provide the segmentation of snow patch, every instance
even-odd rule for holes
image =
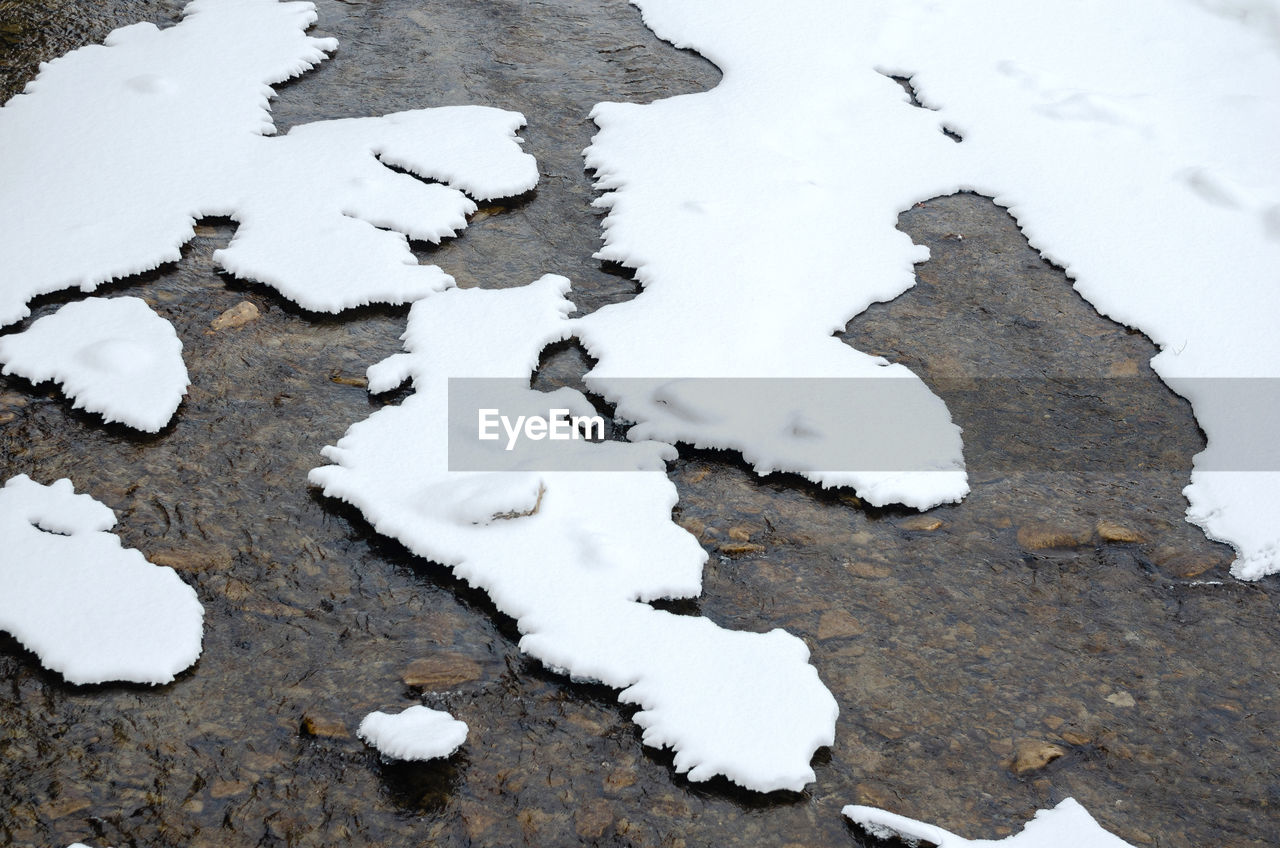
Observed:
[[[199,216],[228,215],[241,224],[230,246],[214,257],[227,272],[273,286],[307,309],[331,312],[372,302],[405,303],[452,285],[452,279],[437,267],[418,265],[405,236],[437,242],[463,228],[478,200],[530,190],[539,176],[533,158],[521,152],[515,132],[525,121],[516,113],[468,105],[306,125],[276,139],[269,110],[270,86],[308,70],[338,46],[336,41],[304,35],[317,16],[312,3],[265,0],[196,0],[187,6],[181,24],[162,30],[144,22],[116,30],[102,44],[83,48],[44,65],[38,77],[0,112],[0,327],[25,317],[31,297],[73,286],[89,292],[104,282],[178,260]],[[423,183],[388,164],[437,183]]]
[[[415,705],[397,714],[376,711],[363,718],[356,735],[376,748],[383,756],[392,759],[414,761],[448,757],[465,742],[469,727],[446,712]]]
[[[645,104],[601,103],[592,112],[600,130],[585,153],[608,212],[600,257],[633,268],[645,291],[582,319],[579,335],[599,364],[586,377],[649,437],[741,450],[758,469],[789,468],[826,485],[849,485],[873,503],[896,501],[923,508],[966,494],[956,431],[940,401],[913,422],[937,435],[921,443],[937,469],[886,484],[832,473],[792,448],[776,428],[755,433],[706,423],[731,419],[735,402],[699,398],[696,414],[674,418],[628,379],[754,377],[888,379],[896,374],[829,336],[871,303],[897,297],[914,283],[912,265],[928,255],[894,227],[898,213],[915,203],[965,188],[991,195],[1012,213],[1034,247],[1065,270],[1082,296],[1108,317],[1143,331],[1162,349],[1151,365],[1174,390],[1186,394],[1209,441],[1190,478],[1188,518],[1238,550],[1233,573],[1249,580],[1280,569],[1280,478],[1262,457],[1270,443],[1264,421],[1236,415],[1205,385],[1234,377],[1280,378],[1280,278],[1280,144],[1280,65],[1273,0],[1136,0],[1121,7],[1099,0],[838,3],[800,0],[781,19],[766,0],[635,0],[658,36],[710,58],[725,74],[715,90]],[[1260,457],[1240,474],[1216,461],[1223,446]],[[783,416],[818,417],[823,401],[784,402]],[[926,109],[913,107],[894,77],[908,78]],[[892,443],[896,430],[879,425],[872,438]]]
[[[575,470],[540,470],[517,453],[507,471],[450,471],[449,378],[504,378],[503,414],[546,413],[548,405],[590,411],[586,397],[565,388],[546,395],[527,388],[542,348],[571,335],[569,281],[551,274],[523,288],[452,290],[413,305],[404,337],[405,351],[369,368],[370,387],[392,387],[411,376],[415,394],[355,425],[324,454],[336,464],[314,469],[309,478],[329,495],[356,505],[380,533],[396,538],[419,555],[448,566],[459,577],[488,593],[500,611],[516,619],[522,650],[556,671],[620,689],[619,700],[642,707],[635,717],[647,745],[674,748],[676,769],[696,781],[719,774],[755,790],[798,789],[815,778],[809,762],[817,748],[832,743],[838,707],[808,661],[810,652],[800,640],[778,629],[764,634],[724,630],[705,618],[672,615],[643,601],[698,596],[705,553],[694,538],[670,520],[678,496],[665,471],[675,449],[659,442],[560,442]],[[504,456],[501,442],[477,442]]]
[[[119,681],[165,684],[196,661],[201,651],[203,609],[194,592],[171,568],[152,565],[137,550],[123,548],[119,537],[107,531],[116,523],[113,511],[90,496],[76,493],[67,478],[45,487],[20,474],[0,488],[0,535],[8,551],[0,563],[0,626],[40,657],[42,664],[77,685]]]
[[[851,804],[843,809],[843,815],[879,839],[897,838],[914,847],[924,841],[940,848],[984,848],[998,845],[1007,848],[1133,848],[1129,844],[1103,829],[1081,805],[1068,797],[1051,810],[1040,810],[1021,832],[1001,840],[971,840],[960,837],[941,828],[879,809]]]
[[[66,305],[53,314],[36,320],[25,332],[0,337],[0,363],[4,363],[3,374],[17,374],[36,383],[52,379],[60,384],[65,395],[74,399],[74,407],[101,414],[107,422],[119,422],[146,432],[157,432],[169,422],[186,392],[190,380],[181,356],[182,344],[170,323],[155,313],[143,300],[133,297],[91,298]]]

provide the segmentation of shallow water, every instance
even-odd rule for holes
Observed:
[[[943,395],[964,430],[974,492],[964,503],[925,513],[873,509],[781,474],[759,480],[730,455],[685,450],[670,472],[682,495],[677,517],[711,551],[701,600],[671,605],[744,630],[782,626],[810,642],[816,667],[842,706],[836,744],[816,757],[817,782],[804,793],[757,796],[720,781],[694,785],[673,774],[670,756],[647,748],[610,689],[569,683],[519,656],[514,626],[482,596],[375,534],[357,514],[309,489],[304,476],[348,425],[394,397],[370,400],[359,383],[364,367],[397,350],[405,309],[369,307],[334,319],[300,312],[269,291],[214,274],[209,255],[232,234],[230,221],[206,221],[179,264],[109,287],[108,294],[139,294],[177,326],[194,384],[174,423],[157,437],[138,437],[77,412],[50,387],[0,378],[0,475],[28,473],[45,483],[64,475],[118,512],[121,538],[190,581],[207,609],[203,658],[170,687],[66,687],[10,638],[0,635],[0,842],[18,845],[297,845],[359,844],[854,845],[865,841],[838,816],[844,803],[878,804],[976,838],[1015,831],[1035,810],[1071,795],[1128,842],[1172,846],[1273,844],[1280,787],[1276,580],[1243,585],[1225,574],[1231,552],[1181,521],[1189,459],[1203,444],[1188,408],[1150,374],[1151,343],[1100,317],[1027,247],[1010,218],[983,198],[959,195],[907,210],[899,225],[934,253],[914,290],[853,320],[844,336],[855,346],[911,365]],[[482,212],[459,240],[419,251],[468,285],[519,286],[548,271],[569,275],[584,312],[635,293],[629,277],[592,260],[600,225],[579,153],[593,133],[587,111],[600,99],[649,99],[713,86],[719,75],[705,61],[658,42],[625,3],[414,2],[321,2],[318,32],[342,40],[337,57],[282,90],[275,111],[280,125],[468,101],[523,110],[532,124],[523,134],[544,175],[536,193]],[[107,3],[86,18],[78,5],[48,1],[15,26],[12,6],[0,6],[0,92],[13,93],[45,59],[142,15],[164,21],[177,3]],[[451,710],[473,728],[467,745],[448,762],[388,766],[353,736],[364,713],[421,703]],[[563,344],[546,354],[538,386],[573,380],[586,363],[579,349]],[[208,323],[244,299],[264,310],[258,322],[213,333]],[[1048,742],[1065,752],[1045,767],[1014,773],[1016,753]],[[967,378],[1016,375],[977,394]],[[1144,541],[1106,542],[1120,532],[1098,522],[1118,524]],[[41,298],[36,317],[75,296]]]

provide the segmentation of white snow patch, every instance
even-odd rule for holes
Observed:
[[[90,496],[76,493],[67,478],[45,487],[20,474],[0,488],[0,535],[7,553],[0,561],[0,626],[39,656],[44,667],[59,672],[70,683],[81,685],[117,681],[164,684],[196,661],[201,651],[203,609],[194,592],[171,568],[152,565],[137,550],[123,548],[119,537],[107,531],[116,523],[113,511]]]
[[[180,24],[163,30],[145,22],[115,30],[102,45],[86,47],[43,65],[39,76],[0,112],[0,327],[26,316],[28,299],[73,285],[90,292],[102,283],[176,261],[199,216],[229,215],[241,224],[231,244],[214,258],[232,274],[270,284],[307,309],[331,312],[376,301],[404,303],[452,285],[452,279],[436,266],[419,266],[405,237],[436,241],[465,227],[473,200],[522,193],[537,183],[536,165],[514,136],[524,117],[495,109],[461,106],[306,125],[276,139],[268,107],[271,87],[321,62],[338,43],[304,34],[316,17],[312,3],[265,0],[194,0]],[[405,170],[432,183],[390,170],[388,164]]]
[[[143,300],[134,297],[92,298],[66,305],[53,314],[37,319],[26,332],[0,337],[0,358],[4,374],[17,374],[36,383],[55,379],[67,396],[74,399],[74,407],[101,414],[107,422],[116,421],[144,431],[157,432],[167,424],[186,393],[190,380],[181,356],[182,344],[170,323],[155,313]]]
[[[674,748],[676,769],[696,781],[720,775],[757,790],[798,789],[815,778],[809,762],[817,748],[832,743],[838,706],[816,675],[803,642],[779,629],[764,634],[723,630],[707,619],[658,611],[643,601],[698,596],[705,551],[670,518],[678,496],[664,470],[675,449],[656,442],[561,442],[574,468],[603,470],[530,470],[517,459],[507,472],[449,471],[449,378],[507,378],[503,414],[546,413],[548,405],[590,412],[586,397],[565,388],[547,395],[529,389],[527,381],[544,346],[570,336],[568,279],[549,275],[524,288],[452,290],[413,305],[404,337],[406,351],[369,368],[370,385],[376,392],[412,378],[415,392],[400,405],[379,410],[323,452],[336,464],[312,470],[310,479],[325,491],[358,507],[380,533],[394,537],[416,553],[450,567],[456,575],[487,592],[500,611],[517,619],[521,649],[554,670],[621,689],[620,700],[642,706],[636,717],[647,745]]]
[[[1271,442],[1264,419],[1232,413],[1212,382],[1237,377],[1280,378],[1280,144],[1280,56],[1275,37],[1276,4],[1267,0],[1135,0],[1120,7],[1102,0],[840,2],[801,0],[780,17],[766,0],[635,0],[658,36],[707,56],[725,72],[715,90],[646,104],[601,103],[592,111],[600,130],[585,154],[609,211],[601,257],[633,267],[646,290],[638,297],[583,318],[579,334],[599,364],[587,377],[650,437],[737,449],[759,469],[791,468],[821,482],[871,490],[873,504],[891,499],[922,508],[965,493],[955,432],[941,403],[916,422],[938,436],[924,441],[937,467],[876,490],[869,480],[826,474],[773,431],[718,431],[705,422],[727,420],[733,410],[706,400],[683,419],[669,415],[633,378],[748,377],[886,378],[894,373],[829,337],[870,303],[895,297],[914,284],[912,265],[928,255],[894,227],[898,212],[921,200],[967,188],[997,197],[1045,257],[1065,267],[1077,290],[1103,314],[1147,333],[1161,349],[1152,366],[1173,389],[1187,396],[1210,443],[1191,474],[1189,519],[1238,550],[1233,573],[1248,580],[1280,569],[1280,473],[1264,459]],[[819,417],[822,403],[782,404],[784,416]],[[890,75],[908,76],[928,109],[914,107]],[[1219,462],[1225,448],[1255,463]]]
[[[960,837],[941,828],[879,809],[851,804],[843,809],[843,815],[862,827],[871,835],[881,839],[898,838],[913,846],[923,841],[944,848],[984,848],[997,845],[1003,848],[1133,848],[1129,844],[1103,829],[1081,805],[1068,797],[1051,810],[1040,810],[1021,832],[1001,840],[971,840]]]
[[[397,714],[376,711],[367,715],[360,724],[357,733],[360,738],[376,748],[383,756],[393,759],[415,761],[448,757],[465,742],[469,727],[446,712],[415,705]]]

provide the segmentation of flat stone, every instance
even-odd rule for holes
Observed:
[[[478,663],[461,654],[442,653],[412,661],[401,675],[402,681],[408,686],[429,690],[442,690],[481,678],[483,670]]]
[[[889,567],[860,561],[848,561],[844,564],[847,571],[854,576],[867,579],[880,579],[885,578],[891,575],[892,571]]]
[[[844,638],[864,634],[865,628],[855,617],[846,610],[835,609],[824,612],[819,621],[817,636],[819,640],[824,640],[836,638]]]
[[[586,839],[600,839],[613,823],[614,818],[611,806],[608,802],[602,799],[593,799],[585,803],[574,812],[575,831],[579,837]]]
[[[1132,694],[1126,691],[1121,690],[1106,697],[1105,700],[1115,706],[1123,708],[1128,708],[1136,706],[1136,702]]]
[[[897,527],[902,530],[918,532],[931,532],[938,529],[943,526],[943,522],[939,519],[933,516],[925,515],[917,515],[905,519],[897,523]]]
[[[761,553],[766,550],[764,545],[756,543],[744,542],[726,542],[718,544],[718,549],[723,553],[731,557],[735,557],[744,556],[757,553]]]
[[[349,736],[348,730],[345,723],[339,719],[320,713],[308,712],[303,715],[300,726],[301,733],[306,736],[328,738],[344,738]]]
[[[1140,533],[1128,527],[1118,523],[1106,520],[1098,521],[1096,528],[1097,535],[1104,541],[1111,543],[1136,544],[1146,541]]]
[[[212,321],[210,326],[213,331],[220,331],[239,327],[256,320],[260,317],[260,312],[256,305],[248,301],[243,301],[225,311]]]
[[[1042,740],[1024,740],[1016,744],[1012,768],[1015,773],[1020,774],[1040,769],[1067,753],[1065,749],[1055,744]]]
[[[1088,544],[1091,534],[1081,532],[1079,528],[1056,524],[1040,522],[1030,522],[1020,526],[1017,533],[1018,543],[1026,550],[1041,550],[1057,548],[1073,548]]]

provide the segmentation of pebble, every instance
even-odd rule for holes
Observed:
[[[1219,561],[1214,558],[1202,556],[1196,554],[1171,550],[1167,548],[1157,552],[1154,561],[1163,571],[1176,578],[1194,578],[1219,566]]]
[[[1096,529],[1097,534],[1103,541],[1112,543],[1135,544],[1146,541],[1144,537],[1136,531],[1118,523],[1106,520],[1097,522]]]
[[[1017,533],[1018,543],[1026,550],[1040,550],[1056,548],[1072,548],[1081,546],[1089,542],[1089,534],[1080,532],[1079,529],[1057,524],[1034,522],[1021,525]]]
[[[844,638],[863,634],[866,628],[851,614],[844,610],[830,610],[822,614],[819,622],[817,635],[819,640],[824,640],[836,638]]]
[[[892,570],[888,567],[860,561],[847,561],[844,565],[848,572],[857,577],[871,579],[880,579],[888,577],[892,574]]]
[[[1131,693],[1121,690],[1106,697],[1105,700],[1115,706],[1125,708],[1134,707],[1137,703]]]
[[[258,319],[261,313],[256,305],[248,301],[244,301],[225,311],[212,321],[210,326],[213,331],[220,331],[239,327]]]
[[[743,542],[724,542],[719,544],[718,548],[720,552],[732,557],[744,556],[765,551],[765,546],[757,543]]]
[[[462,654],[441,653],[433,656],[412,661],[401,675],[402,681],[408,686],[430,690],[438,690],[447,689],[460,684],[480,679],[483,671],[480,665]]]
[[[1065,754],[1066,750],[1055,744],[1042,740],[1024,740],[1016,745],[1012,769],[1017,774],[1022,774],[1042,768]]]
[[[345,723],[337,718],[319,713],[308,712],[303,715],[300,726],[301,733],[306,736],[328,738],[346,738],[349,734]]]
[[[897,525],[900,529],[908,531],[931,532],[938,529],[943,526],[943,522],[939,519],[935,517],[926,515],[916,515],[899,522]]]

